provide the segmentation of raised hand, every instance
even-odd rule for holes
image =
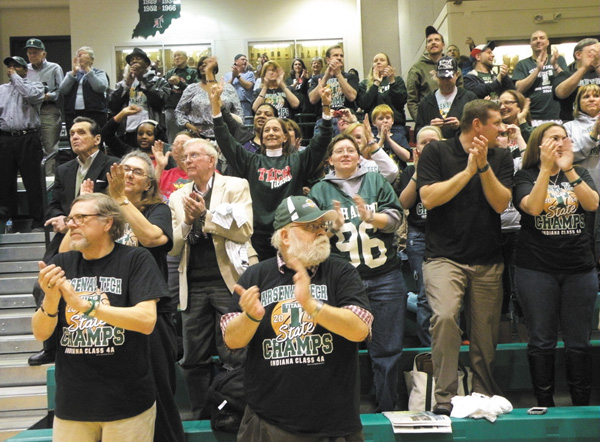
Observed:
[[[93,64],[93,60],[88,53],[83,52],[78,58],[78,63],[81,70],[87,73],[91,70]]]
[[[62,268],[53,264],[47,266],[43,261],[39,261],[38,264],[40,271],[38,275],[38,282],[46,297],[53,303],[57,304],[61,296],[60,289],[66,280],[65,273]]]
[[[123,200],[125,197],[125,174],[123,166],[115,163],[111,167],[110,172],[107,173],[107,179],[109,184],[108,188],[109,194],[114,200],[119,201]]]
[[[542,71],[546,63],[547,59],[547,54],[544,50],[540,55],[536,61],[538,71]]]
[[[135,105],[129,105],[121,110],[120,113],[121,113],[125,116],[128,116],[136,114],[142,111],[142,107]]]
[[[554,167],[557,157],[558,147],[558,143],[554,139],[548,138],[544,140],[540,146],[540,170],[544,170],[551,174]]]
[[[357,194],[352,197],[357,207],[361,220],[365,222],[372,222],[373,218],[373,212],[367,208],[366,203],[360,195]]]
[[[260,292],[258,286],[253,286],[248,289],[246,289],[237,283],[234,287],[234,291],[240,296],[239,304],[243,312],[249,315],[253,318],[259,320],[263,318],[265,314],[265,310],[260,301]]]
[[[202,216],[206,214],[206,206],[204,198],[200,195],[193,191],[189,196],[183,196],[184,216],[184,222],[189,225],[191,225],[198,219]]]
[[[210,91],[210,95],[209,95],[211,102],[214,101],[220,102],[220,98],[223,90],[223,82],[221,82],[215,84],[211,86]]]
[[[476,158],[477,166],[480,169],[484,167],[487,163],[487,158],[488,146],[489,140],[485,136],[481,135],[477,136],[473,139],[472,148],[470,149],[470,153],[473,153],[475,160]]]
[[[553,66],[557,66],[556,65],[559,55],[558,49],[555,45],[552,49],[552,54],[550,62]]]
[[[172,153],[170,150],[165,155],[164,150],[164,142],[160,140],[156,140],[152,147],[152,151],[157,167],[164,170],[168,164],[168,160]]]
[[[341,204],[338,200],[333,200],[333,209],[336,211],[337,215],[337,219],[332,222],[332,227],[336,230],[340,230],[343,226],[345,222],[342,210],[341,209]]]
[[[570,138],[565,138],[562,142],[562,146],[558,146],[557,153],[556,163],[563,172],[568,170],[572,167],[574,158],[573,150],[572,146],[572,142]]]
[[[80,189],[80,194],[93,193],[94,191],[94,182],[90,179],[89,178],[84,180],[81,184]]]
[[[296,300],[298,301],[305,311],[310,307],[306,304],[312,299],[310,292],[310,277],[306,269],[297,257],[288,257],[285,265],[296,272],[293,278],[295,288],[294,292]]]
[[[277,71],[277,83],[278,87],[283,88],[284,88],[285,84],[284,78],[285,74],[284,70],[281,68],[280,67]]]
[[[526,118],[529,112],[530,108],[531,100],[528,98],[526,98],[525,101],[523,108],[518,114],[517,116],[519,123],[526,122]]]
[[[332,92],[330,87],[326,85],[324,85],[323,79],[322,77],[319,81],[319,92],[323,106],[328,106],[330,105],[332,100],[331,95],[332,97]]]
[[[391,84],[393,84],[395,80],[395,68],[391,66],[387,66],[383,71],[383,76],[388,78],[388,82]]]

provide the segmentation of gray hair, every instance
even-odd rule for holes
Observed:
[[[93,61],[94,57],[94,52],[92,48],[88,46],[82,46],[84,47],[80,47],[76,52],[76,54],[79,54],[79,52],[83,51],[87,53]]]
[[[120,164],[123,165],[128,159],[133,158],[138,158],[142,160],[146,165],[146,170],[147,178],[152,181],[156,181],[155,177],[155,173],[152,161],[148,155],[140,150],[137,149],[125,155],[121,160]]]
[[[574,48],[573,52],[573,56],[575,59],[575,54],[578,52],[582,51],[585,47],[597,44],[599,42],[597,39],[593,38],[586,38],[579,41]]]
[[[205,153],[214,159],[216,164],[219,154],[215,147],[210,141],[203,139],[198,138],[194,138],[185,142],[184,149],[189,146],[197,144],[204,148]]]
[[[118,204],[110,196],[100,193],[84,193],[75,198],[71,205],[72,208],[76,203],[84,201],[94,201],[95,203],[98,216],[105,217],[111,217],[113,221],[109,233],[112,240],[114,241],[123,236],[125,228],[125,220],[121,212]]]
[[[139,158],[146,164],[146,177],[149,183],[149,188],[142,192],[141,200],[135,205],[141,212],[147,206],[161,202],[162,202],[162,198],[156,178],[155,172],[152,161],[148,155],[140,150],[138,149],[131,152],[123,157],[120,163],[122,165],[130,158]]]
[[[271,238],[271,243],[274,248],[279,251],[281,250],[282,243],[281,232],[282,230],[286,228],[287,227],[282,227],[274,232]]]

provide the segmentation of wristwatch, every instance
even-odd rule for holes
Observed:
[[[490,164],[488,163],[482,168],[478,168],[477,170],[479,174],[486,172],[490,167]]]
[[[120,206],[129,205],[130,203],[130,202],[126,196],[123,201],[119,203]]]

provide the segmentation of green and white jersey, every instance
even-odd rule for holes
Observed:
[[[384,231],[375,227],[361,219],[352,195],[348,194],[327,177],[315,185],[308,196],[323,210],[333,209],[333,200],[340,201],[345,223],[338,233],[331,238],[332,254],[350,262],[358,271],[362,279],[370,278],[382,275],[399,265],[394,240],[395,232],[402,219],[403,212],[397,197],[392,187],[379,173],[368,172],[357,178],[361,181],[358,193],[365,201],[369,209],[376,213],[386,212],[394,218],[394,228]]]

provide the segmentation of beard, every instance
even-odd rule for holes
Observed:
[[[306,267],[314,266],[326,260],[330,254],[330,244],[327,236],[319,236],[311,243],[302,241],[294,235],[290,235],[290,244],[287,253],[291,256],[298,258],[301,263]]]
[[[83,238],[77,239],[71,239],[70,244],[71,249],[76,251],[80,251],[80,252],[89,246],[89,241],[85,238],[81,237]]]

